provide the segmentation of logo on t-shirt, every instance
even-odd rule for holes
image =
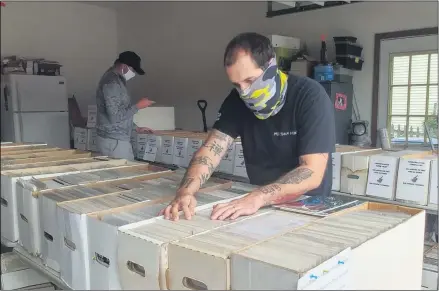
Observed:
[[[289,131],[285,132],[274,132],[273,135],[276,136],[281,136],[279,137],[286,136],[293,136],[297,134],[297,131]]]
[[[218,112],[216,121],[218,121],[219,120],[221,116],[221,112]]]

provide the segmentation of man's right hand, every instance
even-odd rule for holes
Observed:
[[[143,98],[141,99],[137,102],[136,107],[139,109],[143,109],[148,107],[155,103],[154,101],[150,100],[147,98]]]
[[[175,198],[165,209],[161,210],[159,215],[164,215],[165,219],[169,219],[174,221],[178,221],[179,217],[179,211],[183,211],[185,218],[189,220],[195,213],[195,208],[197,204],[196,198],[190,194],[183,194],[175,196]]]

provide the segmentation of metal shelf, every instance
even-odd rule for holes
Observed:
[[[20,246],[17,245],[14,249],[13,252],[17,254],[23,262],[29,265],[29,267],[40,273],[44,276],[48,278],[52,283],[63,290],[73,290],[63,282],[60,277],[59,273],[52,270],[44,265],[41,259],[31,255],[25,250]]]
[[[337,191],[332,191],[332,194],[342,196],[352,197],[353,198],[365,201],[377,202],[391,204],[400,206],[404,206],[408,207],[421,209],[426,210],[427,213],[432,214],[438,215],[438,207],[436,206],[429,205],[425,206],[413,204],[410,204],[397,201],[391,200],[382,199],[369,196],[352,195],[350,194],[344,193]]]

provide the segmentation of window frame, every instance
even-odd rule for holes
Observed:
[[[391,142],[392,145],[419,146],[429,146],[429,140],[423,122],[423,142],[421,143],[409,141],[409,121],[411,117],[420,117],[424,118],[424,122],[429,118],[434,118],[438,115],[429,114],[429,96],[430,87],[435,85],[438,86],[438,81],[431,83],[430,77],[431,67],[431,59],[434,54],[438,55],[438,51],[430,50],[421,50],[417,51],[389,53],[388,75],[387,116],[386,126],[389,134],[391,136],[392,117],[398,117],[405,118],[405,142]],[[427,72],[426,83],[424,84],[411,84],[411,75],[412,57],[418,55],[424,55],[428,54]],[[410,114],[410,107],[411,87],[426,86],[425,115],[414,114]],[[392,84],[393,78],[394,58],[399,56],[408,56],[409,58],[408,77],[407,84],[400,84],[396,85]],[[402,87],[407,88],[407,109],[405,115],[397,114],[392,114],[392,89],[396,87]]]

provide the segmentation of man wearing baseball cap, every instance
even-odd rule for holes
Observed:
[[[99,152],[104,155],[115,158],[121,158],[129,160],[134,160],[134,156],[132,146],[130,140],[132,131],[134,125],[138,133],[150,132],[151,130],[147,128],[139,128],[133,122],[133,117],[136,112],[153,104],[154,102],[146,98],[140,99],[137,103],[133,105],[126,86],[127,81],[138,75],[144,75],[145,73],[141,66],[141,58],[135,53],[131,51],[125,51],[119,55],[119,57],[109,69],[103,75],[99,83],[96,95],[97,113],[97,122],[96,126],[97,132],[97,147]]]

